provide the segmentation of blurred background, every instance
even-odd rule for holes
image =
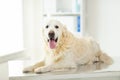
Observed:
[[[16,59],[31,59],[42,60],[44,56],[43,43],[42,45],[41,27],[43,26],[40,26],[42,21],[46,19],[51,17],[55,18],[59,20],[66,25],[69,30],[74,34],[80,37],[83,36],[89,36],[94,38],[100,45],[102,50],[112,57],[120,57],[120,36],[119,38],[120,30],[120,0],[0,0],[0,63],[2,70],[5,65],[6,61]],[[0,74],[4,74],[2,73],[0,73]]]

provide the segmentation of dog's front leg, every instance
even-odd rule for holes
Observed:
[[[53,69],[51,65],[46,66],[40,67],[39,67],[34,70],[34,72],[38,74],[48,72],[52,71],[52,69]]]
[[[32,66],[27,67],[23,69],[23,73],[35,72],[34,71],[35,69],[39,67],[41,67],[45,65],[44,61],[40,61],[42,62],[39,62]]]
[[[39,74],[42,73],[54,71],[65,71],[74,70],[72,69],[76,70],[77,68],[77,66],[75,65],[63,65],[55,64],[51,64],[51,65],[40,67],[39,67],[35,69],[35,73]]]
[[[60,56],[56,56],[51,63],[42,67],[37,67],[39,68],[35,69],[35,73],[41,73],[53,71],[69,71],[71,69],[77,69],[77,65],[74,61],[74,60],[70,58],[73,56],[69,55],[71,56],[68,55],[67,57],[67,54],[65,59],[62,55],[58,55]]]

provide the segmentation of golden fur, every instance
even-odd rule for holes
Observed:
[[[44,61],[38,63],[30,67],[24,69],[23,72],[35,72],[37,73],[50,71],[55,70],[63,70],[63,71],[67,69],[68,70],[70,68],[75,68],[73,69],[77,68],[77,65],[80,64],[94,64],[95,61],[101,61],[107,64],[112,64],[112,59],[106,54],[102,52],[97,42],[90,38],[79,38],[75,37],[72,33],[68,31],[64,25],[58,21],[54,20],[52,20],[47,23],[52,24],[58,25],[56,24],[58,24],[60,28],[59,28],[62,32],[60,36],[58,36],[58,40],[57,45],[55,49],[50,49],[48,45],[48,43],[45,39],[47,38],[44,38],[45,42],[45,46],[46,54]],[[45,36],[44,33],[46,33],[44,28],[43,31],[43,36]]]

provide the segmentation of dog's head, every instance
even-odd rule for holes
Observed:
[[[47,44],[47,46],[51,49],[55,49],[58,45],[59,41],[60,43],[60,39],[63,35],[63,33],[65,33],[66,28],[64,26],[60,21],[55,20],[51,20],[49,21],[44,25],[43,30],[43,35],[44,39]]]

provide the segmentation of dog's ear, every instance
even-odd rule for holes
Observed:
[[[63,27],[62,38],[64,38],[64,40],[69,39],[74,36],[73,35],[70,31],[68,31],[66,26],[64,25]]]
[[[67,25],[63,25],[62,30],[62,35],[63,37],[67,37],[67,31],[68,33],[66,26]]]

